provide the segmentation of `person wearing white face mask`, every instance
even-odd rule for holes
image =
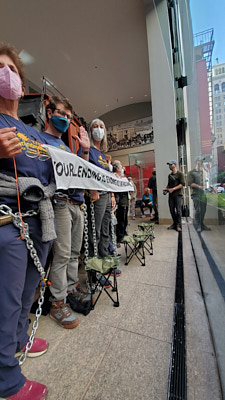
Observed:
[[[89,210],[90,201],[94,203],[95,222],[96,232],[96,237],[98,257],[103,258],[109,255],[110,227],[111,215],[111,211],[116,205],[114,194],[106,191],[89,190],[89,196],[86,197],[86,202]],[[90,123],[89,134],[90,143],[89,158],[89,162],[105,170],[109,171],[109,165],[105,154],[107,151],[107,137],[105,125],[103,121],[99,119],[95,119]],[[90,211],[89,214],[89,256],[94,257],[94,252],[93,237],[91,228]]]

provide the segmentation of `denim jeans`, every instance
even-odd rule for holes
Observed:
[[[50,271],[50,275],[51,287],[50,285],[51,296],[50,301],[56,301],[63,300],[67,297],[67,292],[71,290],[76,282],[78,282],[78,259],[82,245],[84,224],[84,214],[80,209],[79,205],[73,205],[68,202],[59,200],[55,205],[54,209],[56,224],[57,239],[53,245],[53,259]]]
[[[25,240],[19,239],[19,230],[11,223],[0,227],[0,264],[1,268],[0,291],[0,302],[1,306],[0,311],[0,397],[8,397],[18,392],[25,383],[25,378],[22,373],[18,360],[14,357],[16,352],[22,349],[29,337],[27,333],[29,325],[28,316],[34,297],[35,290],[39,283],[40,279],[40,275],[36,268],[27,248]],[[41,220],[37,217],[24,218],[24,222],[28,223],[29,227],[30,236],[34,243],[34,247],[43,266],[45,266],[46,260],[52,244],[52,242],[43,243],[41,239],[42,234],[41,225]]]
[[[110,230],[111,218],[111,193],[106,193],[101,195],[99,199],[92,204],[94,204],[95,224],[96,232],[96,236],[97,256],[101,258],[106,257],[109,253]],[[94,244],[93,239],[91,218],[90,207],[90,200],[91,199],[87,198],[88,214],[88,228],[89,250],[89,257],[94,257]]]

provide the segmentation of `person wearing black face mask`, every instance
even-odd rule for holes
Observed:
[[[173,220],[173,224],[172,225],[168,227],[169,230],[174,229],[178,231],[179,233],[181,230],[181,214],[182,216],[181,207],[181,203],[183,192],[183,186],[185,186],[185,182],[184,175],[182,172],[177,170],[177,162],[174,160],[172,160],[166,163],[169,165],[169,170],[170,168],[171,172],[168,176],[168,182],[167,187],[163,189],[164,193],[168,192],[169,194],[169,206],[171,215]]]
[[[84,224],[84,215],[82,209],[84,201],[83,189],[73,189],[63,190],[57,189],[54,198],[54,210],[56,222],[56,227],[57,239],[54,243],[53,248],[53,258],[50,270],[50,278],[51,284],[50,288],[51,294],[50,300],[52,304],[49,315],[53,319],[62,327],[68,329],[75,328],[79,323],[78,319],[66,302],[67,296],[72,297],[76,303],[86,303],[90,301],[90,295],[82,291],[79,284],[78,271],[78,259],[82,244]],[[53,96],[46,108],[46,114],[48,125],[46,131],[42,133],[44,139],[48,144],[69,152],[72,152],[64,143],[61,138],[63,133],[68,130],[70,123],[73,118],[73,110],[71,105],[68,100]],[[90,146],[88,134],[83,127],[80,127],[79,137],[78,138],[82,152],[81,157],[87,160]]]

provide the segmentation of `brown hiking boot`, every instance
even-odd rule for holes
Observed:
[[[70,304],[64,303],[64,299],[60,301],[56,301],[52,302],[52,307],[51,305],[49,316],[53,319],[62,327],[66,329],[71,329],[77,327],[79,323],[79,321],[75,314],[72,311],[69,305]]]
[[[73,290],[68,292],[68,294],[70,294],[74,297],[76,297],[78,301],[82,303],[87,302],[91,300],[91,295],[89,293],[85,292],[81,289],[80,284],[78,281],[74,286]]]

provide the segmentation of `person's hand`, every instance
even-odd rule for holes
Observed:
[[[9,128],[4,128],[0,129],[0,158],[6,158],[13,157],[20,154],[22,150],[21,149],[21,145],[19,140],[15,133],[16,129],[16,127],[7,127]]]
[[[112,196],[111,197],[111,209],[113,210],[116,206],[116,200],[114,195]]]
[[[100,196],[99,197],[99,192],[96,190],[91,190],[89,191],[90,195],[90,199],[92,203],[93,202],[99,200]]]
[[[169,193],[170,195],[174,190],[174,188],[168,188],[167,190]]]
[[[87,132],[83,126],[80,126],[79,131],[79,136],[76,136],[77,140],[78,138],[79,143],[82,148],[83,151],[89,151],[90,147],[90,142],[89,137]]]

